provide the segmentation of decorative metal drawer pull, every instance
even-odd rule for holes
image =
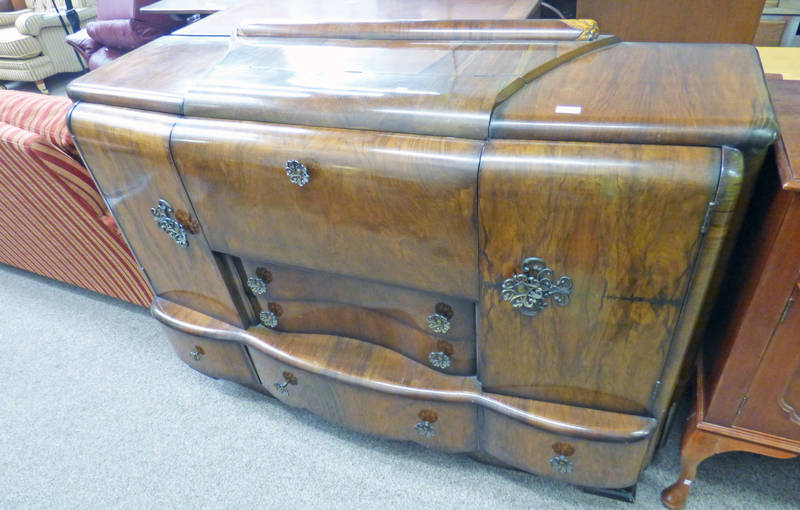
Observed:
[[[277,315],[273,312],[268,310],[260,311],[259,317],[260,323],[266,327],[271,329],[277,327],[278,323]]]
[[[437,368],[445,370],[451,367],[451,357],[454,351],[453,345],[448,342],[443,340],[439,340],[436,347],[438,351],[431,352],[429,353],[428,360],[431,365]]]
[[[453,316],[453,311],[451,307],[445,303],[436,303],[435,312],[427,317],[427,325],[434,333],[441,334],[445,334],[451,329],[451,320]]]
[[[169,235],[172,240],[184,248],[188,246],[186,231],[182,225],[176,220],[174,210],[168,202],[162,198],[159,201],[157,207],[151,208],[151,212],[160,229]]]
[[[548,268],[544,260],[534,257],[523,259],[522,268],[523,273],[516,274],[503,282],[501,289],[503,300],[509,302],[513,308],[525,315],[534,316],[549,306],[549,299],[556,305],[562,307],[568,305],[573,284],[571,278],[567,276],[561,276],[557,282],[553,282],[554,274],[553,270]]]
[[[298,380],[291,372],[285,371],[282,374],[284,381],[282,382],[275,381],[274,386],[278,392],[285,395],[289,395],[288,385],[298,385]]]
[[[548,461],[552,469],[557,472],[566,474],[574,471],[574,463],[567,458],[575,453],[575,449],[571,444],[558,442],[552,445],[552,449],[557,454]]]
[[[247,279],[247,285],[252,294],[257,295],[261,295],[266,294],[268,290],[268,286],[272,281],[272,273],[264,267],[258,267],[255,271],[255,276],[252,276]]]
[[[262,279],[257,277],[249,277],[247,281],[247,285],[251,292],[255,295],[264,295],[267,291],[267,286],[266,282]]]
[[[426,409],[421,411],[417,414],[421,421],[415,424],[414,428],[415,432],[427,438],[432,438],[437,434],[433,425],[438,419],[436,411]]]
[[[273,302],[269,302],[266,310],[260,311],[259,317],[260,323],[266,327],[272,329],[277,327],[278,323],[278,317],[282,315],[282,307],[278,304]]]
[[[195,345],[195,350],[189,353],[192,358],[196,361],[199,361],[200,359],[205,353],[202,347]]]
[[[290,160],[286,162],[285,170],[287,175],[292,183],[302,187],[309,182],[310,177],[307,169],[303,164],[296,160]]]

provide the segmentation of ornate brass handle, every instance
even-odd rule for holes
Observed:
[[[288,371],[284,371],[282,374],[284,381],[282,382],[276,381],[273,386],[282,394],[287,395],[289,394],[288,385],[298,385],[298,380],[292,373]]]
[[[185,228],[175,217],[174,210],[166,200],[161,198],[156,207],[151,208],[151,212],[160,229],[166,233],[177,244],[185,248],[188,246],[188,241]]]
[[[523,260],[521,272],[503,281],[501,289],[503,300],[510,303],[512,307],[525,315],[534,316],[550,305],[548,300],[552,300],[555,305],[561,307],[568,305],[573,284],[571,278],[567,276],[561,276],[557,282],[553,282],[554,274],[553,270],[548,268],[544,260],[534,257],[530,257]]]
[[[428,409],[424,409],[417,414],[421,421],[415,424],[414,428],[415,432],[427,438],[431,438],[435,436],[436,432],[433,424],[438,420],[438,416],[436,412]]]
[[[287,175],[292,183],[302,187],[309,182],[310,177],[307,168],[303,164],[296,160],[290,160],[286,162],[285,170]]]

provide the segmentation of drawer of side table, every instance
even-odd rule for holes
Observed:
[[[263,325],[279,331],[307,333],[321,333],[351,337],[388,347],[432,368],[451,374],[475,374],[475,322],[473,302],[354,278],[281,266],[276,264],[242,261],[240,268],[241,276],[254,304],[255,313]]]
[[[288,405],[304,408],[331,421],[362,432],[392,439],[413,441],[423,445],[454,452],[468,452],[476,450],[478,446],[476,433],[477,413],[475,406],[465,403],[444,403],[412,398],[370,389],[349,384],[289,366],[250,348],[253,361],[264,386],[275,397]]]
[[[196,370],[211,377],[225,379],[248,385],[258,385],[259,381],[246,348],[242,345],[234,342],[211,340],[181,332],[170,327],[164,327],[168,334],[168,338],[179,358]]]

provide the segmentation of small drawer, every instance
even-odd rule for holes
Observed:
[[[466,375],[475,373],[475,310],[473,302],[353,278],[271,264],[263,264],[243,261],[240,268],[245,286],[253,301],[257,321],[261,315],[263,325],[279,331],[305,333],[321,333],[345,336],[388,347],[430,367],[445,373]]]
[[[650,442],[648,438],[633,442],[616,442],[576,438],[544,431],[482,407],[480,442],[482,450],[501,462],[525,471],[558,479],[576,485],[600,488],[625,488],[636,484],[641,470],[645,464]],[[620,422],[630,421],[632,416],[619,414]],[[601,413],[611,417],[617,413]]]
[[[213,378],[225,379],[248,385],[259,385],[259,380],[246,349],[242,344],[231,342],[210,340],[182,332],[170,327],[163,328],[168,332],[168,338],[179,358],[196,370]]]
[[[264,386],[275,397],[288,405],[304,408],[331,421],[362,432],[392,439],[413,441],[423,445],[454,452],[469,452],[477,449],[477,410],[472,404],[444,403],[406,397],[352,385],[286,365],[260,352],[250,349],[252,358]]]

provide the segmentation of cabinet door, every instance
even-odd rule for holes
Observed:
[[[782,319],[775,331],[760,364],[747,395],[747,399],[738,418],[734,421],[734,426],[795,440],[800,440],[800,302],[800,287],[796,287],[786,306]]]
[[[645,412],[662,376],[692,282],[710,200],[714,200],[721,166],[720,149],[612,144],[490,141],[482,159],[479,186],[481,301],[479,310],[478,375],[487,391],[633,413]],[[527,277],[540,287],[539,310],[514,307],[515,284],[505,285],[516,274],[526,274],[524,261],[532,256],[541,260],[528,265]]]
[[[173,164],[169,148],[169,135],[177,118],[168,115],[82,103],[74,108],[70,115],[70,128],[83,158],[102,192],[103,196],[157,295],[235,325],[243,325],[242,313],[230,294],[222,272],[195,218],[195,213]],[[191,228],[178,223],[182,220],[192,224]]]

